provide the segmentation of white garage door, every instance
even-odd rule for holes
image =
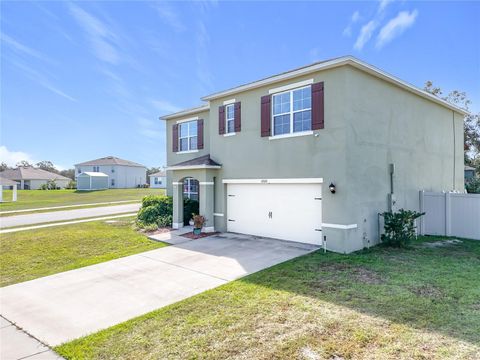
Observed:
[[[321,227],[322,221],[321,202],[321,184],[275,184],[241,184],[229,183],[227,187],[227,231],[306,243],[322,245],[322,238]]]

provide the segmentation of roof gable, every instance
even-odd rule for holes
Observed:
[[[109,156],[97,159],[88,161],[81,163],[75,164],[75,166],[91,166],[112,165],[128,166],[137,167],[141,167],[145,168],[145,166],[135,162],[127,160],[112,156]]]

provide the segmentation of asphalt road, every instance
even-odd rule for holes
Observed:
[[[135,212],[140,208],[141,203],[136,203],[132,204],[118,205],[111,206],[88,208],[71,210],[47,212],[12,216],[4,217],[0,217],[0,228],[4,228],[11,227],[51,222],[77,219],[89,217],[93,217],[124,213]]]

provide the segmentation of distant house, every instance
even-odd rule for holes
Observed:
[[[50,181],[54,181],[58,188],[65,188],[71,180],[71,179],[58,174],[37,168],[29,166],[22,166],[14,169],[7,169],[0,173],[0,177],[14,181],[18,183],[18,189],[27,190],[32,190],[39,189],[42,185],[46,184]]]
[[[475,176],[475,168],[470,166],[465,165],[464,170],[464,175],[465,181],[468,181],[474,178]]]
[[[152,174],[149,175],[150,181],[150,187],[153,188],[166,188],[166,173],[163,171],[159,171],[159,172]]]
[[[109,189],[109,176],[101,172],[82,172],[76,176],[77,182],[77,190],[94,190]]]
[[[108,188],[135,188],[146,183],[146,166],[137,163],[111,156],[101,158],[81,163],[75,165],[75,172],[78,184],[78,178],[79,174],[87,172],[98,173],[103,173],[108,175]]]

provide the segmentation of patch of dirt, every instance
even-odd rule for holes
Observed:
[[[360,267],[356,267],[354,271],[354,276],[357,281],[367,284],[381,284],[386,283],[384,279],[378,272],[370,270],[365,268]]]
[[[471,305],[471,306],[473,310],[480,311],[480,302],[478,302]]]
[[[343,263],[324,263],[319,267],[328,271],[337,272],[342,272],[346,271],[352,274],[353,280],[366,284],[373,284],[373,285],[385,283],[385,279],[377,272],[363,267],[357,266],[353,266],[349,264]]]
[[[432,285],[424,285],[420,286],[414,287],[409,288],[410,291],[419,296],[428,297],[428,298],[439,299],[444,297],[443,293],[439,288]]]
[[[450,239],[446,240],[431,242],[426,242],[421,245],[422,247],[433,248],[437,248],[446,247],[463,243],[463,241],[458,239]]]
[[[164,233],[171,232],[173,229],[169,227],[164,227],[166,228],[160,228],[154,231],[144,231],[140,230],[140,232],[145,234],[148,235],[154,235]]]
[[[180,236],[191,239],[198,239],[219,234],[219,232],[203,232],[198,235],[197,235],[192,232],[187,232],[189,233],[181,234]]]

